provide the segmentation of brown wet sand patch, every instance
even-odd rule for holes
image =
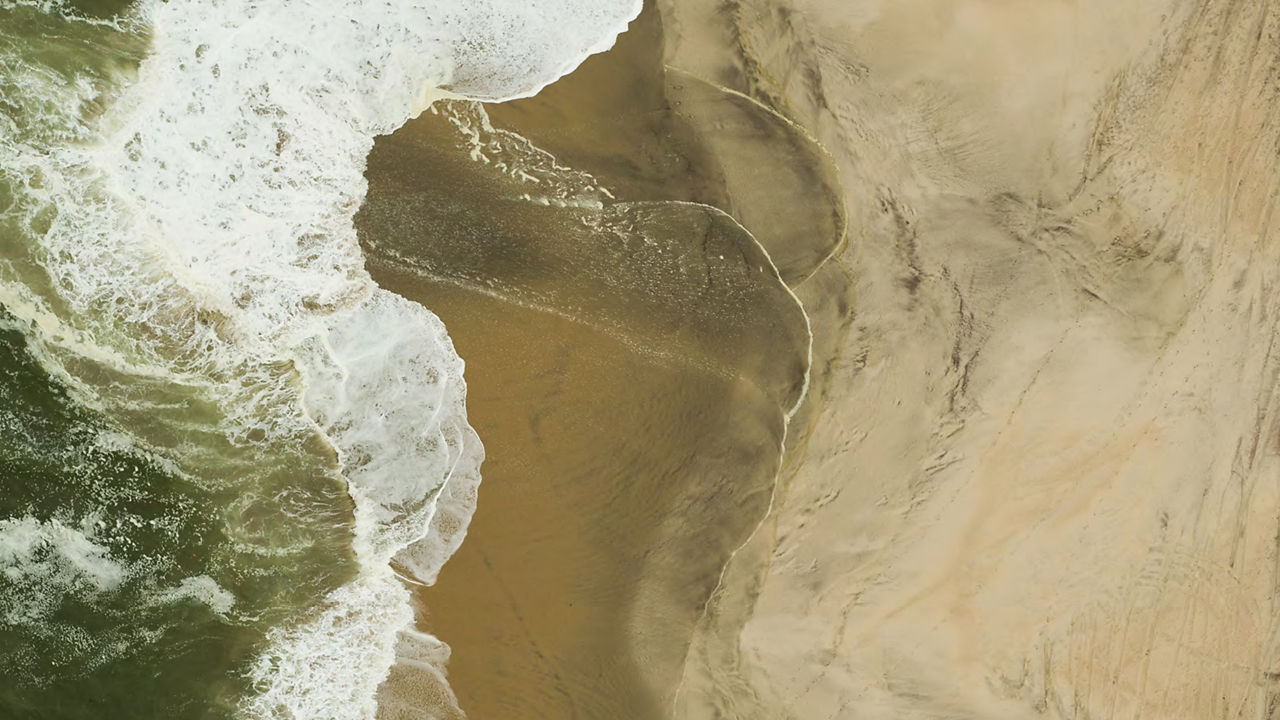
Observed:
[[[486,441],[485,485],[465,544],[444,570],[436,586],[421,592],[424,625],[453,647],[448,676],[462,708],[473,718],[662,717],[683,658],[683,647],[725,557],[764,512],[776,467],[783,421],[775,406],[748,384],[685,365],[658,363],[581,324],[455,287],[432,285],[418,276],[379,269],[379,282],[428,304],[450,326],[457,349],[468,361],[469,411],[472,424]]]
[[[380,284],[432,308],[445,322],[467,366],[469,416],[488,449],[479,505],[462,550],[446,565],[436,586],[419,592],[422,625],[453,647],[447,674],[461,708],[472,718],[665,717],[671,707],[691,635],[726,560],[757,526],[772,498],[786,422],[805,380],[810,345],[806,319],[759,245],[766,247],[818,314],[817,347],[825,362],[850,308],[841,271],[813,272],[842,240],[843,221],[826,156],[800,129],[758,103],[661,66],[661,25],[649,10],[615,48],[534,99],[477,110],[446,105],[380,142],[370,159],[370,194],[359,220],[371,271]],[[384,688],[384,717],[416,717],[414,708],[438,707],[448,694],[423,666],[402,665]]]

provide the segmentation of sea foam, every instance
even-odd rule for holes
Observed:
[[[444,94],[496,101],[531,94],[606,47],[640,10],[639,0],[336,0],[263,3],[253,0],[151,1],[136,7],[133,21],[150,32],[152,48],[131,85],[98,117],[93,106],[103,100],[91,82],[78,83],[76,113],[93,131],[8,144],[4,165],[58,213],[27,218],[41,240],[34,259],[47,275],[49,288],[24,295],[32,320],[56,316],[59,333],[39,340],[76,353],[116,359],[121,370],[167,373],[176,382],[205,388],[227,416],[226,432],[241,443],[320,432],[335,449],[355,503],[356,579],[323,598],[316,613],[272,634],[270,647],[252,667],[254,694],[241,705],[246,718],[373,718],[377,688],[395,661],[398,634],[413,638],[410,598],[392,562],[429,583],[462,540],[474,505],[483,451],[465,416],[463,365],[438,319],[423,307],[378,288],[366,274],[352,219],[365,194],[364,163],[375,136],[391,132]],[[220,609],[231,601],[213,591],[199,593]],[[112,388],[88,388],[109,406]]]
[[[93,541],[91,528],[80,529],[66,526],[56,521],[43,522],[28,517],[0,521],[0,578],[4,579],[12,602],[0,611],[0,621],[7,625],[28,625],[42,620],[57,609],[65,596],[76,591],[98,593],[114,591],[124,582],[128,571],[124,564],[113,558],[107,548]]]

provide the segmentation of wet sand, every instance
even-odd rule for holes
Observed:
[[[370,195],[358,220],[372,272],[380,284],[428,306],[443,319],[467,367],[469,417],[488,450],[479,504],[465,543],[432,587],[420,591],[420,624],[453,648],[446,670],[460,710],[473,718],[657,718],[669,715],[692,633],[727,559],[755,529],[769,507],[781,463],[788,418],[808,380],[810,333],[802,308],[754,236],[716,206],[731,209],[754,187],[699,137],[710,118],[736,118],[747,133],[765,134],[759,153],[801,177],[774,182],[777,213],[800,240],[788,244],[766,228],[758,235],[766,246],[800,251],[786,266],[789,275],[808,277],[839,243],[841,213],[830,204],[829,167],[807,168],[815,148],[779,117],[742,98],[723,99],[709,85],[678,114],[665,96],[656,13],[649,12],[617,49],[532,101],[488,108],[495,126],[516,131],[556,157],[552,163],[500,131],[481,130],[481,145],[467,144],[468,133],[482,124],[466,106],[423,117],[380,143],[370,159]],[[443,696],[430,674],[403,664],[383,690],[383,717],[423,717]],[[631,104],[602,115],[589,90],[605,75]],[[576,122],[596,135],[564,135],[551,130]],[[840,285],[813,283],[837,294]]]
[[[424,292],[422,278],[385,272],[379,278],[392,287],[410,289],[455,328],[456,347],[467,356],[471,419],[487,441],[485,488],[466,543],[442,573],[436,587],[421,592],[425,624],[453,648],[448,677],[463,709],[473,718],[600,717],[662,717],[683,660],[683,647],[726,556],[765,511],[778,458],[782,416],[751,387],[686,366],[656,363],[581,324],[463,290],[439,287]]]

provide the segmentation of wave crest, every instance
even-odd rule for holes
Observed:
[[[124,373],[141,368],[202,392],[225,415],[224,432],[241,444],[321,433],[334,447],[355,503],[355,540],[359,577],[325,597],[318,614],[273,634],[273,646],[252,668],[259,695],[244,702],[249,717],[368,718],[375,712],[374,692],[394,661],[397,634],[413,624],[406,591],[390,565],[393,560],[429,582],[461,541],[474,506],[483,449],[466,421],[463,367],[440,321],[424,308],[378,288],[365,271],[352,219],[365,195],[364,163],[376,135],[390,132],[425,109],[443,91],[492,100],[531,94],[608,45],[639,10],[638,1],[580,2],[573,0],[258,3],[252,0],[154,1],[137,7],[134,18],[150,29],[152,48],[133,82],[92,125],[92,134],[34,136],[0,144],[7,168],[25,168],[34,180],[24,186],[41,200],[26,220],[38,242],[32,256],[48,280],[26,283],[31,319],[54,317],[62,329],[42,340],[68,354],[106,359]],[[88,392],[110,406],[114,386],[82,378]],[[103,102],[96,87],[80,87],[83,104]]]

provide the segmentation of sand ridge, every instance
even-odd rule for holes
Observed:
[[[865,2],[747,0],[728,3],[664,3],[669,63],[754,95],[803,123],[837,157],[846,194],[851,246],[839,260],[855,282],[854,321],[799,465],[755,550],[740,556],[690,652],[676,714],[682,717],[798,718],[1273,717],[1276,691],[1277,471],[1275,459],[1274,230],[1278,9],[1273,2]]]

